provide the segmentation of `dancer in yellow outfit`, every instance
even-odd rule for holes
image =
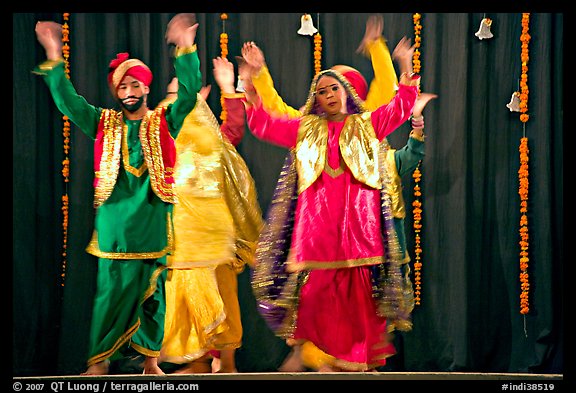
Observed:
[[[214,73],[224,98],[227,117],[221,127],[203,97],[199,93],[196,107],[185,120],[176,145],[178,154],[175,170],[176,190],[178,201],[174,210],[175,253],[168,259],[169,276],[166,285],[166,322],[161,361],[185,365],[175,373],[188,373],[211,372],[211,350],[220,351],[220,372],[235,372],[234,350],[241,346],[242,330],[237,293],[237,275],[247,263],[252,264],[256,241],[262,225],[261,212],[257,202],[255,185],[246,165],[231,142],[238,143],[244,131],[244,111],[241,94],[234,92],[234,67],[227,59],[217,58],[214,62]],[[167,105],[177,98],[177,81],[173,80],[169,86],[167,97],[158,105]]]

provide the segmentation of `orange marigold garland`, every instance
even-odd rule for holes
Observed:
[[[521,60],[520,97],[520,120],[523,125],[523,136],[520,141],[519,151],[520,155],[520,167],[518,171],[519,181],[520,211],[521,215],[519,224],[520,246],[520,272],[519,276],[521,292],[520,297],[520,313],[524,315],[528,314],[530,310],[529,295],[530,286],[528,270],[529,264],[529,239],[528,218],[527,214],[528,210],[529,176],[529,156],[528,139],[526,136],[526,123],[529,119],[528,110],[528,72],[529,50],[528,48],[530,39],[529,30],[530,13],[522,13],[522,32],[520,37],[521,45]]]
[[[521,45],[521,61],[522,65],[520,83],[520,121],[525,124],[529,119],[528,110],[528,96],[529,92],[528,85],[528,80],[529,44],[530,39],[529,30],[530,13],[522,13],[522,33],[520,37]]]
[[[529,310],[529,291],[530,287],[528,271],[529,261],[528,253],[529,247],[529,236],[527,210],[528,210],[528,194],[529,182],[528,178],[529,172],[528,163],[529,159],[528,138],[522,137],[520,143],[519,149],[520,155],[520,167],[518,171],[519,181],[520,209],[521,216],[520,219],[520,230],[519,228],[520,239],[519,243],[520,247],[520,274],[519,276],[521,289],[520,300],[520,313],[524,315],[528,314]]]
[[[421,65],[420,57],[421,53],[420,51],[421,43],[421,36],[422,26],[420,22],[422,17],[420,13],[413,13],[414,32],[415,36],[414,43],[415,49],[413,55],[413,73],[420,73]]]
[[[321,64],[322,56],[322,37],[319,30],[320,26],[319,19],[319,15],[321,14],[318,14],[317,19],[318,31],[314,36],[314,66],[315,76],[321,71],[322,67],[322,62]]]
[[[422,259],[421,255],[422,251],[421,244],[421,232],[422,226],[421,222],[422,216],[422,202],[420,201],[421,191],[420,187],[421,173],[418,166],[412,174],[415,182],[414,191],[415,200],[412,202],[413,212],[413,225],[415,236],[415,247],[414,251],[415,255],[414,270],[414,282],[415,288],[414,295],[415,305],[421,305],[421,285],[422,287],[421,279]]]
[[[220,34],[220,38],[221,58],[227,58],[228,52],[228,35],[225,29],[225,22],[228,18],[228,15],[225,13],[221,13],[220,18],[222,21],[222,33]],[[224,98],[221,93],[220,101],[222,110],[220,115],[220,119],[224,122],[226,119],[227,115],[224,103]]]
[[[420,185],[422,174],[420,170],[421,160],[412,175],[415,183],[414,188],[414,195],[415,199],[412,203],[413,209],[413,227],[415,235],[414,254],[415,254],[414,271],[414,282],[415,288],[414,295],[415,305],[421,305],[421,293],[422,283],[421,279],[422,261],[421,233],[422,227],[421,221],[422,219],[422,203],[420,199],[422,195]],[[422,24],[421,26],[421,14],[414,13],[413,18],[415,39],[414,40],[415,49],[413,55],[413,73],[420,73],[421,67],[420,54]]]
[[[63,234],[63,240],[61,286],[64,286],[67,262],[67,243],[69,219],[69,208],[68,187],[70,171],[70,162],[69,158],[70,142],[70,122],[67,116],[63,116],[63,148],[65,157],[62,163],[62,174],[64,179],[65,187],[64,193],[61,199],[62,203],[62,207],[61,208],[63,216],[62,226]],[[70,14],[65,12],[63,15],[64,22],[62,28],[63,55],[65,64],[65,73],[67,78],[70,79],[70,74],[69,59],[70,55],[69,36],[69,27],[68,22]]]

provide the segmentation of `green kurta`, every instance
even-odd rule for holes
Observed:
[[[173,205],[160,200],[152,190],[147,170],[141,170],[144,160],[139,135],[140,120],[125,120],[127,133],[123,135],[122,148],[123,160],[112,195],[96,210],[95,229],[99,251],[90,251],[93,255],[113,259],[144,259],[157,258],[170,252],[171,238],[171,225],[170,218]],[[72,84],[65,76],[63,61],[48,71],[42,72],[58,109],[83,131],[91,139],[95,139],[100,116],[102,109],[89,104],[83,97],[77,94]],[[193,52],[176,58],[174,63],[180,84],[178,100],[167,110],[166,117],[171,135],[176,139],[186,115],[193,109],[196,102],[196,94],[202,83],[197,54]]]
[[[158,357],[164,334],[166,262],[166,255],[172,251],[172,204],[162,201],[151,188],[149,172],[146,167],[139,134],[141,120],[125,120],[120,167],[114,188],[108,199],[96,209],[94,236],[86,251],[99,257],[97,285],[91,324],[88,365],[119,357],[127,345],[146,356]],[[82,96],[78,95],[71,82],[66,78],[63,61],[47,61],[36,68],[35,73],[43,75],[58,109],[65,115],[89,137],[95,140],[102,109],[89,104]],[[193,50],[176,57],[174,65],[179,82],[179,98],[167,109],[165,114],[170,134],[176,138],[187,115],[194,107],[202,82],[197,53]]]
[[[397,208],[393,210],[394,223],[402,253],[405,255],[405,262],[411,260],[407,252],[405,228],[405,222],[406,208],[402,196],[402,186],[401,179],[405,174],[413,172],[424,157],[424,142],[410,136],[407,144],[402,148],[397,150],[391,149],[388,153],[394,155],[395,168],[392,167],[391,181],[398,187],[396,194],[391,196],[393,203],[395,198],[402,198],[399,202]]]

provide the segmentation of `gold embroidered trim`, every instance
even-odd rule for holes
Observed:
[[[345,268],[379,264],[383,262],[384,256],[376,256],[374,257],[362,258],[350,260],[332,261],[327,262],[325,261],[314,261],[312,260],[295,262],[294,260],[289,257],[287,263],[288,263],[287,270],[293,272],[309,269],[326,269]]]
[[[344,173],[344,171],[342,159],[340,159],[339,166],[339,167],[335,169],[330,166],[326,160],[326,162],[324,167],[324,171],[330,176],[333,178],[335,178]]]
[[[177,57],[187,54],[191,53],[196,52],[197,48],[197,45],[195,44],[190,47],[176,47],[174,51],[174,56]]]
[[[52,60],[47,60],[40,64],[37,68],[41,71],[50,71],[60,64],[65,62],[63,58],[58,58],[60,59]],[[45,72],[31,71],[35,74],[41,75],[45,75]]]
[[[166,183],[165,178],[167,174],[165,171],[160,138],[160,124],[162,115],[165,107],[158,107],[153,111],[149,111],[146,117],[147,127],[140,127],[140,139],[142,144],[142,148],[149,170],[149,174],[152,188],[158,197],[165,202],[171,203],[175,203],[177,199],[174,190],[174,183]],[[174,144],[174,139],[170,136]]]
[[[395,149],[387,149],[385,162],[381,164],[386,165],[386,171],[388,174],[389,181],[385,186],[386,193],[390,196],[390,211],[394,218],[404,219],[406,215],[405,203],[403,198],[402,189],[402,183],[400,175],[399,175],[395,161]]]
[[[86,252],[99,258],[127,260],[136,259],[157,259],[174,251],[174,236],[171,215],[168,211],[167,216],[167,245],[163,250],[155,252],[133,252],[129,253],[109,252],[104,252],[100,250],[98,240],[98,235],[96,230],[93,231],[92,237],[86,249]]]
[[[145,160],[142,164],[139,168],[137,168],[131,165],[129,161],[128,133],[128,127],[126,123],[123,125],[122,146],[122,159],[125,170],[135,176],[140,177],[146,170],[147,168]],[[143,127],[148,127],[148,115],[142,121],[140,128],[141,131]]]
[[[243,93],[221,93],[221,96],[224,98],[244,98],[245,96],[245,94]]]
[[[160,356],[160,351],[155,351],[145,348],[134,343],[131,343],[131,347],[132,347],[138,352],[146,356],[151,357],[156,357],[156,358]]]
[[[95,176],[99,179],[95,190],[94,203],[94,207],[99,207],[112,193],[117,178],[120,165],[120,154],[122,127],[122,113],[111,110],[103,110],[100,117],[104,119],[103,129],[102,154],[100,158],[99,171],[95,171]]]
[[[107,359],[129,340],[133,336],[140,326],[140,321],[138,318],[137,322],[122,335],[109,350],[94,356],[87,361],[87,365],[90,366],[101,362]]]
[[[162,265],[157,268],[153,273],[149,281],[149,286],[147,290],[144,294],[140,302],[141,305],[150,297],[153,295],[156,290],[157,286],[158,277],[167,269],[167,267]]]

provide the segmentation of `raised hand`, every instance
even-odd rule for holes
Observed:
[[[211,85],[205,85],[207,86],[202,86],[199,92],[199,93],[204,100],[206,101],[211,90]]]
[[[421,92],[417,98],[414,106],[413,109],[412,113],[414,117],[418,117],[422,115],[422,112],[424,108],[430,100],[437,98],[438,96],[437,94]]]
[[[412,64],[415,45],[411,45],[411,40],[404,36],[399,42],[395,48],[392,54],[392,59],[397,61],[400,68],[401,73],[407,72],[408,73],[412,73]]]
[[[417,139],[425,137],[423,132],[424,124],[424,119],[422,115],[422,111],[429,101],[438,97],[436,94],[431,93],[427,93],[421,92],[417,98],[412,112],[412,119],[411,124],[412,126],[412,130],[410,135],[416,137]]]
[[[173,44],[179,47],[190,47],[194,45],[196,33],[199,24],[196,21],[196,17],[194,13],[179,13],[172,18],[168,24],[166,31],[165,37],[168,44]]]
[[[241,52],[244,59],[247,65],[250,66],[253,73],[258,73],[265,64],[265,60],[264,55],[262,51],[255,43],[250,41],[243,44]]]
[[[234,82],[235,80],[234,65],[226,58],[218,57],[213,60],[213,72],[215,79],[219,86],[222,92],[229,93],[231,94],[235,92]]]
[[[36,23],[35,30],[38,41],[44,47],[46,54],[48,60],[56,60],[62,58],[62,25],[58,23],[50,21],[40,21]]]
[[[365,34],[359,46],[356,51],[357,53],[361,53],[368,54],[367,45],[370,43],[378,39],[382,36],[383,28],[383,18],[381,14],[376,14],[369,17],[366,23],[366,27]]]

